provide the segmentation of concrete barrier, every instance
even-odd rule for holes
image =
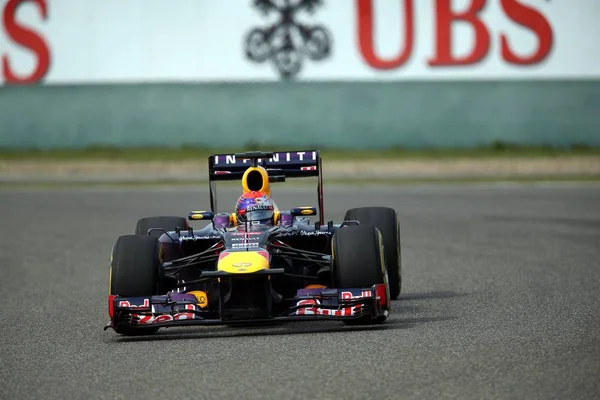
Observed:
[[[251,143],[264,146],[351,148],[422,147],[474,147],[500,141],[525,145],[600,145],[600,80],[588,81],[398,82],[344,83],[340,82],[189,84],[175,84],[1,87],[0,92],[0,147],[14,149],[84,148],[90,146],[173,146],[240,147]]]

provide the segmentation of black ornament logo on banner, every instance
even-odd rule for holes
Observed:
[[[301,71],[304,56],[313,61],[320,61],[328,57],[331,52],[331,36],[327,29],[320,25],[307,25],[297,21],[295,17],[301,11],[305,11],[310,14],[314,14],[316,9],[323,4],[323,0],[254,0],[252,4],[266,16],[276,12],[280,17],[274,24],[261,28],[255,27],[246,35],[245,51],[248,59],[257,63],[263,63],[269,60],[283,79],[292,79]]]

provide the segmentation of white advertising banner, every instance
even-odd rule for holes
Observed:
[[[547,79],[577,79],[600,78],[600,0],[230,0],[0,0],[0,57],[0,84],[67,84],[90,83],[271,81],[286,79],[318,81]]]

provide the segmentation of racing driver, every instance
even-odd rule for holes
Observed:
[[[237,223],[240,225],[247,223],[252,226],[260,225],[263,226],[271,226],[275,225],[275,211],[278,209],[274,202],[266,193],[258,191],[250,191],[241,195],[236,203],[235,212]]]

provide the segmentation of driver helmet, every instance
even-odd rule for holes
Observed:
[[[275,205],[273,201],[266,193],[258,191],[250,191],[241,195],[236,204],[235,212],[238,223],[245,223],[247,222],[252,225],[274,225],[274,217]]]

